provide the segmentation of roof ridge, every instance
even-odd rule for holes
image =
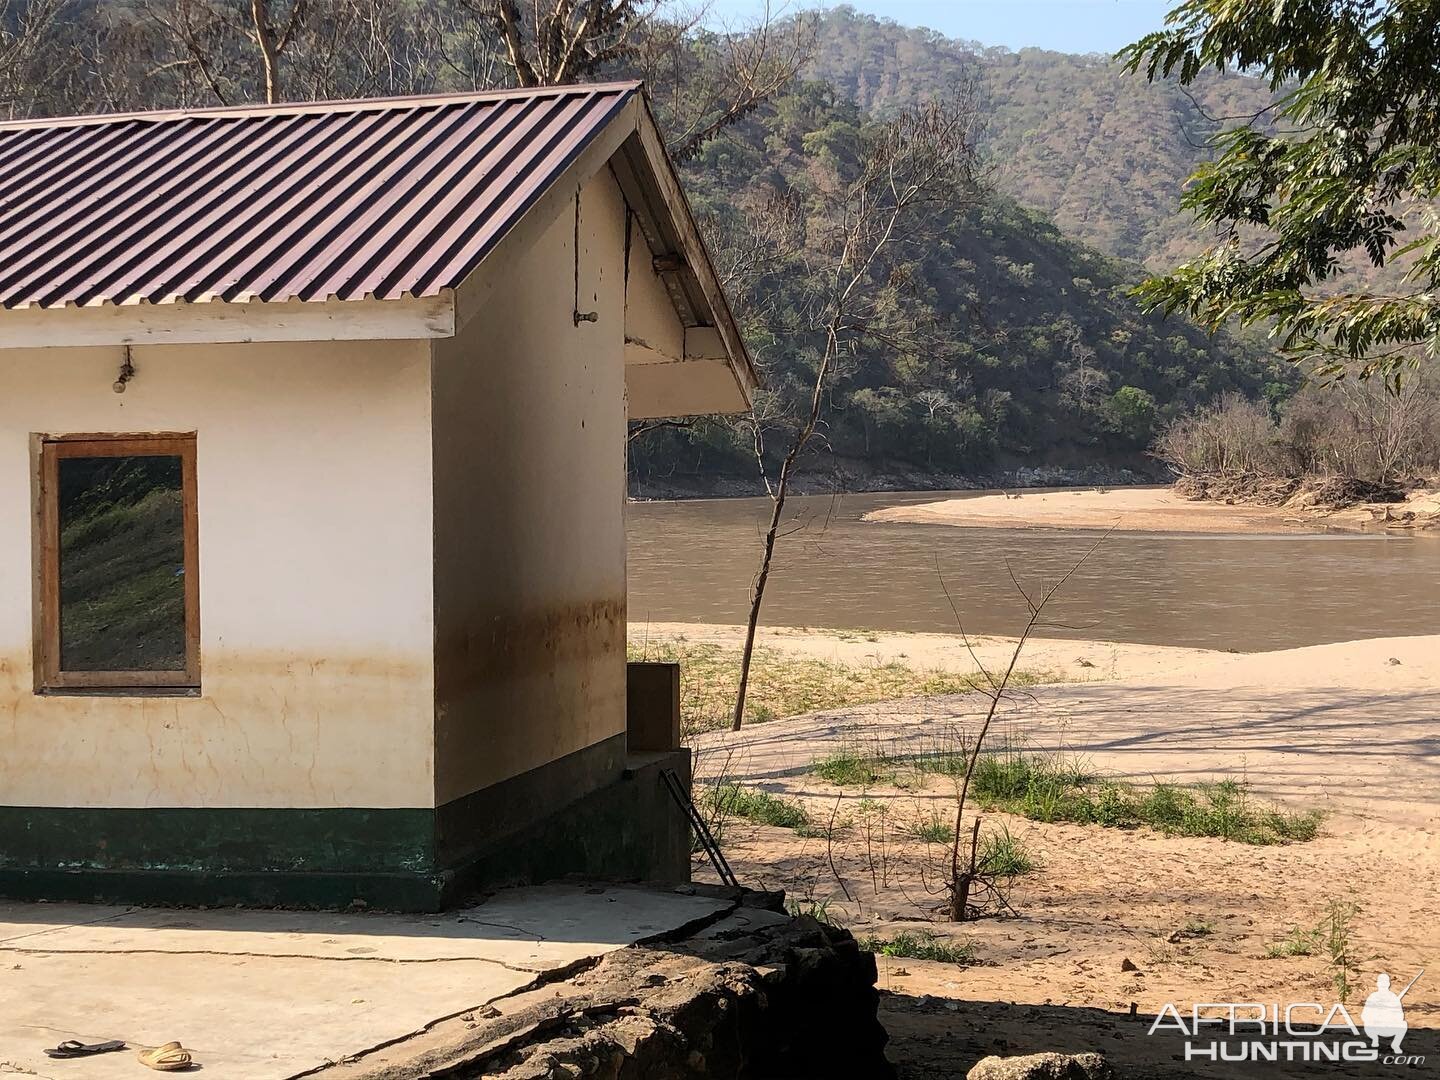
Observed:
[[[543,86],[370,98],[336,99],[257,105],[253,104],[186,109],[169,109],[33,118],[0,122],[0,132],[31,129],[56,129],[133,121],[164,122],[201,118],[260,117],[314,114],[319,115],[380,111],[392,108],[410,108],[523,98],[538,98],[577,93],[636,91],[644,85],[640,80],[617,80],[605,82],[560,84]]]

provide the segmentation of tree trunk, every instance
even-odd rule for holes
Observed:
[[[964,922],[971,886],[978,872],[978,835],[981,823],[978,815],[973,823],[968,869],[962,873],[954,873],[951,888],[951,922]]]
[[[761,565],[755,580],[742,655],[740,677],[731,730],[740,731],[742,727],[756,632],[786,498],[788,483],[795,455],[793,451],[785,459],[772,496],[772,516],[766,533]]]
[[[256,42],[261,52],[264,71],[266,98],[267,103],[274,104],[279,100],[277,63],[278,55],[274,34],[269,22],[268,0],[252,0],[251,12],[254,25]]]

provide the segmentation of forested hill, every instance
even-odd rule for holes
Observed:
[[[1182,179],[1198,159],[1203,116],[1175,90],[1122,79],[1103,58],[985,50],[840,9],[821,16],[814,63],[783,92],[723,123],[684,168],[684,180],[725,264],[728,237],[759,229],[767,200],[792,208],[803,223],[825,221],[825,193],[852,183],[884,112],[947,90],[973,72],[981,85],[993,171],[984,184],[877,263],[875,310],[907,333],[871,333],[849,340],[823,396],[822,452],[804,464],[813,479],[837,464],[854,483],[937,485],[1029,466],[1143,466],[1153,434],[1169,419],[1232,389],[1250,398],[1281,396],[1294,384],[1293,373],[1259,341],[1207,336],[1185,320],[1143,315],[1129,291],[1145,274],[1137,259],[1160,265],[1196,237],[1175,208]],[[284,16],[295,33],[272,74],[278,96],[291,100],[443,91],[509,83],[508,50],[493,31],[494,6],[459,0],[253,5],[247,0],[70,0],[35,6],[55,17],[24,51],[0,33],[0,102],[27,115],[240,103],[264,97],[266,67],[254,28],[257,11]],[[758,291],[742,274],[738,306],[769,387],[760,401],[769,455],[781,454],[795,414],[808,411],[816,373],[815,268],[802,242],[767,271]],[[650,76],[661,121],[705,131],[718,115],[705,99],[730,100],[736,64],[711,31],[657,18],[647,45],[615,59],[605,76]],[[629,442],[639,491],[758,490],[753,431],[742,421],[653,430]],[[1205,109],[1227,115],[1255,107],[1255,85],[1247,80],[1214,79],[1200,87]]]
[[[1128,292],[1144,271],[1069,238],[1044,216],[992,191],[943,220],[917,263],[916,320],[941,328],[933,346],[910,352],[871,342],[843,365],[828,397],[826,453],[814,470],[838,465],[856,486],[876,482],[923,485],[959,475],[986,476],[1021,466],[1143,465],[1152,434],[1163,421],[1231,389],[1253,398],[1283,395],[1294,377],[1260,342],[1242,342],[1224,334],[1211,338],[1184,320],[1143,315]],[[810,81],[714,142],[685,171],[686,184],[701,213],[723,218],[762,185],[797,193],[807,188],[807,172],[826,154],[843,156],[866,117],[842,89]],[[717,485],[722,478],[754,483],[755,472],[749,435],[743,428],[712,422],[689,430],[651,431],[631,444],[632,469],[642,492],[660,493]],[[814,360],[804,341],[767,340],[762,331],[752,339],[781,400],[807,400]],[[780,272],[772,285],[774,301],[783,305],[795,290],[794,278]]]
[[[1126,75],[1109,56],[990,48],[837,7],[820,18],[818,48],[810,73],[840,88],[866,110],[877,112],[949,91],[959,79],[974,78],[978,82],[988,115],[987,147],[996,189],[1050,216],[1065,234],[1120,258],[1142,262],[1156,271],[1171,266],[1204,246],[1204,237],[1178,206],[1181,186],[1197,165],[1210,155],[1204,140],[1224,125],[1217,121],[1254,114],[1271,100],[1263,82],[1241,75],[1208,73],[1188,88]]]

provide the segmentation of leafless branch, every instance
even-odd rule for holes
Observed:
[[[804,453],[820,431],[832,373],[863,331],[874,291],[884,286],[876,267],[926,207],[953,200],[972,176],[975,156],[973,99],[928,103],[905,112],[879,130],[860,151],[858,174],[848,181],[840,180],[818,214],[809,215],[804,233],[790,257],[804,264],[817,289],[811,309],[818,317],[812,328],[796,336],[818,335],[819,356],[806,410],[800,414],[773,483],[768,476],[759,419],[752,415],[757,463],[773,505],[753,588],[731,730],[741,729],[758,622],[792,479]]]
[[[981,666],[990,688],[987,692],[989,705],[978,732],[970,746],[964,774],[957,795],[950,863],[950,914],[953,921],[964,921],[971,887],[975,879],[975,851],[972,843],[968,871],[962,864],[962,827],[969,791],[979,758],[999,707],[1005,697],[1019,660],[1029,639],[1039,624],[1044,611],[1064,586],[1111,535],[1113,525],[1053,584],[1042,589],[1034,597],[1022,587],[1012,572],[1010,577],[1026,603],[1029,615],[1010,655],[1006,668],[997,680]],[[962,626],[961,635],[973,658],[975,652]],[[978,820],[975,831],[978,838]]]

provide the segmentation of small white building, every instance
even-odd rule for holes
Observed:
[[[477,885],[571,873],[658,879],[686,874],[689,833],[657,770],[689,774],[685,754],[636,756],[627,742],[625,455],[627,419],[743,410],[756,378],[638,83],[452,96],[79,118],[0,124],[0,896],[60,899],[433,907]]]

